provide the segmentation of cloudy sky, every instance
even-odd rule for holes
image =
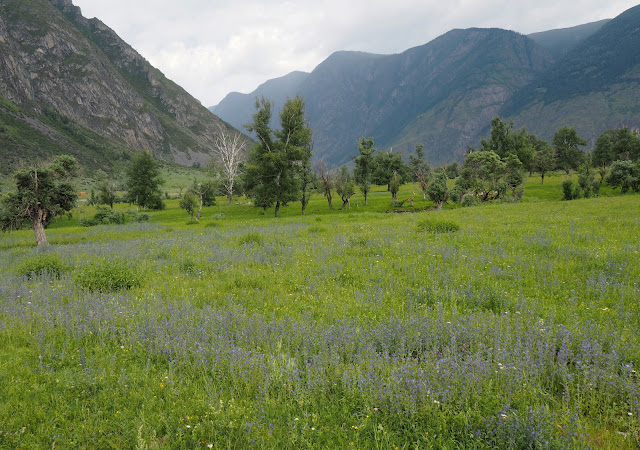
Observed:
[[[385,0],[72,0],[75,5],[80,6],[85,17],[97,17],[113,29],[157,68],[207,106],[215,105],[230,91],[249,93],[264,81],[284,75],[294,70],[310,71],[332,53],[339,50],[356,50],[385,54],[401,52],[409,48],[424,44],[453,28],[494,27],[506,28],[526,34],[534,32],[567,27],[613,17],[634,6],[638,0]]]

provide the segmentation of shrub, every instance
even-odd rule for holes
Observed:
[[[148,222],[150,217],[148,214],[134,211],[129,211],[126,213],[129,220],[129,221],[134,222],[140,223],[144,222]]]
[[[125,214],[111,209],[106,207],[98,206],[96,212],[93,217],[88,219],[84,218],[80,219],[80,225],[86,227],[99,225],[104,224],[125,224]]]
[[[422,221],[417,224],[417,232],[444,233],[455,232],[460,230],[460,226],[456,223],[451,221],[446,220],[430,219]]]
[[[141,285],[140,275],[137,268],[129,264],[124,260],[100,260],[86,265],[79,269],[74,278],[76,283],[91,291],[108,292],[117,292],[136,287]]]
[[[263,246],[264,240],[263,236],[258,233],[251,232],[239,238],[239,245],[251,244],[255,244],[259,246]]]
[[[469,194],[467,194],[463,196],[461,204],[463,207],[467,207],[476,206],[480,204],[480,199],[478,199],[475,195]]]
[[[25,276],[29,278],[36,276],[48,275],[55,278],[59,278],[62,274],[68,270],[68,268],[61,260],[59,256],[51,254],[40,254],[29,259],[20,265],[17,269],[17,273],[21,276]]]

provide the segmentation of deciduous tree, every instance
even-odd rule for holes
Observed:
[[[77,196],[72,181],[79,171],[79,166],[76,160],[70,156],[64,155],[58,157],[51,163],[42,167],[33,167],[17,171],[13,175],[16,189],[3,197],[0,207],[0,230],[5,231],[21,228],[28,224],[32,227],[37,245],[47,245],[48,241],[45,233],[45,226],[51,222],[56,216],[69,211],[74,207]]]
[[[587,145],[587,141],[583,138],[579,137],[575,128],[569,127],[562,127],[554,135],[552,143],[553,143],[558,164],[568,175],[571,170],[577,170],[584,159],[584,153],[579,147]]]
[[[430,165],[426,161],[424,155],[424,144],[417,144],[415,148],[415,155],[409,155],[409,166],[415,181],[418,182],[422,190],[423,200],[425,200],[429,183],[433,175],[433,171]]]
[[[371,186],[374,169],[374,154],[376,151],[373,138],[366,138],[362,137],[359,141],[358,146],[358,155],[354,159],[355,164],[354,173],[355,182],[363,193],[365,205],[368,205],[368,196]]]
[[[213,151],[219,162],[222,175],[222,185],[229,204],[233,203],[233,196],[235,184],[240,171],[241,164],[246,158],[245,150],[246,144],[246,140],[240,133],[230,130],[219,124],[218,127],[218,132],[214,137],[214,142]]]
[[[127,172],[127,197],[129,201],[144,209],[148,208],[153,209],[161,209],[165,206],[162,201],[160,186],[164,183],[156,163],[151,155],[145,151],[138,153],[134,158]]]

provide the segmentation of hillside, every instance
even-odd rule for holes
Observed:
[[[612,19],[605,19],[599,21],[567,28],[550,30],[546,31],[529,34],[528,37],[532,39],[551,54],[555,59],[559,59],[584,40],[589,37],[602,28],[602,27]]]
[[[277,110],[281,109],[286,99],[295,97],[301,84],[310,75],[305,72],[293,72],[284,76],[275,79],[269,80],[261,85],[254,91],[250,94],[245,94],[234,92],[229,94],[217,105],[209,108],[209,110],[220,117],[224,117],[227,122],[236,128],[245,131],[244,126],[249,122],[251,117],[255,112],[255,102],[256,98],[264,97],[268,99],[273,99]]]
[[[4,62],[0,67],[0,142],[3,162],[2,172],[6,173],[26,159],[41,158],[63,152],[75,154],[83,164],[93,168],[109,169],[128,159],[134,150],[149,150],[157,158],[186,165],[206,162],[210,159],[209,150],[218,125],[223,123],[184,90],[168,79],[98,19],[86,19],[70,0],[5,0],[0,3],[0,57]]]
[[[314,155],[335,164],[347,163],[355,152],[358,137],[373,136],[378,147],[411,152],[417,142],[425,142],[431,161],[437,163],[457,159],[468,145],[475,144],[479,136],[512,93],[529,82],[552,63],[551,57],[531,40],[514,32],[497,29],[471,29],[452,31],[425,45],[394,55],[378,55],[359,52],[338,52],[330,56],[307,76],[301,76],[299,85],[288,84],[290,90],[280,94],[286,96],[300,95],[306,100],[308,118],[314,133]],[[214,111],[232,124],[248,123],[251,119],[254,97],[264,95],[277,105],[283,102],[283,97],[266,95],[266,84],[249,95],[230,94]]]
[[[554,130],[564,125],[575,126],[579,133],[593,143],[595,139],[604,129],[617,127],[623,124],[632,127],[640,127],[640,41],[640,6],[636,6],[607,23],[599,30],[581,43],[524,89],[517,93],[504,109],[503,114],[514,119],[517,125],[526,125],[533,132],[548,140]]]

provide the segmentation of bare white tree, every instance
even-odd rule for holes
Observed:
[[[246,139],[239,133],[228,130],[223,125],[219,124],[217,133],[214,138],[213,152],[217,157],[220,163],[222,171],[222,184],[225,190],[228,201],[232,203],[233,190],[235,181],[239,173],[240,164],[246,158],[245,151]]]

